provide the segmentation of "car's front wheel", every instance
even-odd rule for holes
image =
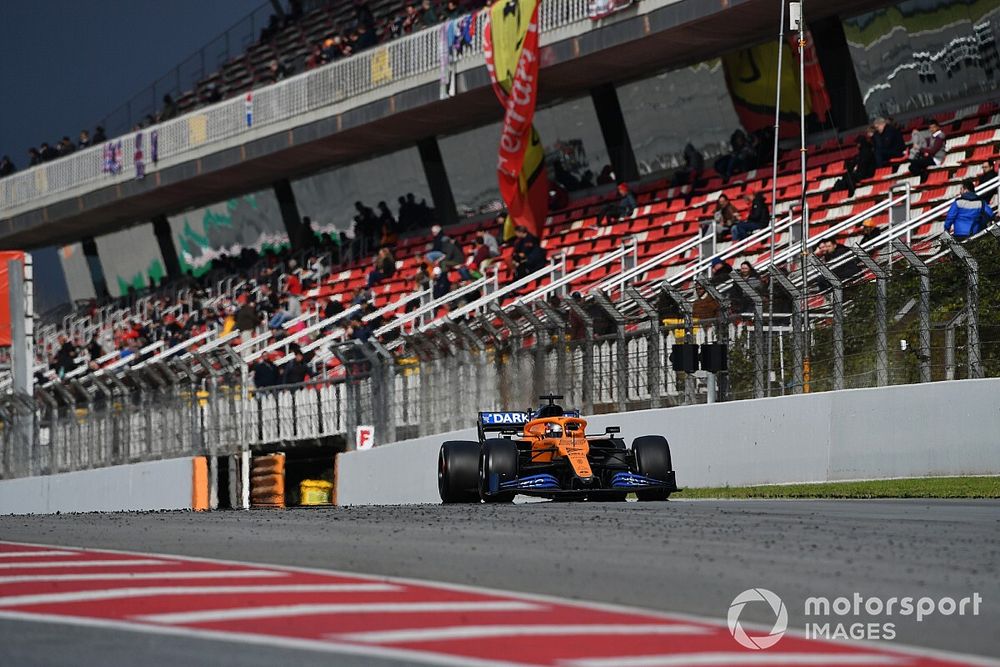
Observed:
[[[651,435],[634,438],[632,449],[635,457],[637,473],[641,475],[666,483],[670,478],[672,467],[671,458],[668,441],[662,436]],[[671,490],[656,490],[636,491],[638,501],[659,501],[668,500]]]

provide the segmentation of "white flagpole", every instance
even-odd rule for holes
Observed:
[[[775,117],[773,143],[771,203],[771,220],[770,243],[769,251],[771,265],[774,261],[776,238],[775,228],[777,220],[777,188],[780,122],[781,92],[782,83],[781,78],[783,62],[783,51],[785,35],[785,8],[787,0],[780,0],[781,7],[780,12],[776,85]],[[767,361],[767,396],[771,395],[771,376],[773,360],[773,338],[774,286],[773,281],[769,280],[768,311],[768,323],[769,327]]]

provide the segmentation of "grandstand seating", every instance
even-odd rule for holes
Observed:
[[[947,157],[941,167],[933,168],[925,182],[907,175],[904,159],[881,169],[852,196],[831,187],[844,172],[843,161],[855,153],[850,141],[832,139],[810,148],[807,197],[811,214],[810,235],[823,233],[836,223],[861,214],[885,199],[892,188],[907,183],[912,190],[911,207],[914,216],[958,194],[959,180],[979,175],[987,161],[996,159],[1000,142],[1000,106],[991,102],[936,116],[948,136]],[[635,238],[639,262],[699,236],[701,220],[710,217],[707,207],[725,193],[743,214],[745,206],[739,195],[763,191],[770,205],[771,169],[765,166],[725,185],[716,175],[686,204],[681,189],[668,187],[664,178],[646,181],[636,187],[639,206],[630,219],[597,228],[597,220],[610,195],[590,195],[574,201],[569,208],[551,214],[542,244],[551,255],[563,253],[567,272],[590,263],[594,257],[618,248],[628,236]],[[374,307],[385,310],[386,317],[403,314],[403,299],[414,291],[413,276],[431,240],[426,233],[402,239],[396,247],[397,273],[374,288]],[[335,269],[318,285],[304,295],[304,321],[314,325],[320,318],[314,307],[320,298],[331,297],[347,303],[354,289],[364,287],[372,258],[365,258]],[[780,155],[777,188],[780,211],[801,199],[798,150],[789,150]],[[637,282],[646,283],[672,276],[699,258],[697,247],[640,276]],[[468,247],[476,231],[493,224],[492,220],[461,223],[445,231],[461,245]],[[207,303],[229,305],[241,282],[230,278],[209,291]],[[147,316],[141,302],[136,309],[108,308],[102,315],[102,322],[123,322],[135,316]],[[574,281],[570,289],[582,289],[618,270],[613,262]],[[734,264],[746,259],[753,262],[766,258],[767,246],[757,242],[732,259]],[[79,316],[66,321],[64,328],[86,332],[98,326],[91,318]],[[943,220],[923,224],[913,236],[918,241],[940,232]],[[51,352],[58,330],[51,326],[42,332],[43,340],[40,350]],[[860,224],[841,233],[838,240],[848,242],[857,238],[863,229]],[[512,280],[507,267],[500,266],[500,283]],[[256,351],[266,344],[267,336],[263,329],[258,334]],[[528,292],[543,283],[532,283],[522,292]],[[729,243],[722,243],[717,250],[725,250]],[[779,245],[788,241],[781,236]]]
[[[278,60],[296,72],[302,71],[311,49],[333,35],[348,34],[356,24],[355,4],[349,0],[335,0],[323,4],[282,29],[267,40],[259,41],[248,48],[246,52],[230,59],[217,71],[208,74],[198,81],[194,89],[182,92],[177,101],[179,111],[186,112],[197,106],[207,95],[210,86],[214,84],[224,98],[238,96],[255,87],[274,82],[268,67],[271,60]],[[375,17],[376,33],[380,42],[388,38],[389,24],[404,6],[396,0],[374,0],[367,4]],[[437,7],[438,15],[443,16],[444,3]]]

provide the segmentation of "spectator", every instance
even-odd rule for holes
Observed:
[[[528,276],[544,267],[546,260],[546,254],[544,249],[540,245],[535,237],[528,235],[524,238],[522,246],[522,251],[519,256],[515,255],[515,267],[514,276],[515,280],[519,280]]]
[[[393,216],[385,201],[380,201],[377,206],[378,210],[378,221],[380,226],[381,236],[380,245],[395,245],[398,240],[398,228],[396,219]]]
[[[55,368],[62,374],[70,373],[76,366],[76,357],[78,354],[78,348],[64,335],[59,335],[58,338],[59,347],[55,356]]]
[[[871,140],[875,135],[874,128],[870,128],[866,134],[857,137],[856,142],[858,152],[856,156],[845,161],[845,175],[834,184],[834,191],[848,190],[849,196],[853,197],[858,186],[862,181],[872,178],[876,170],[875,150]]]
[[[206,104],[213,104],[222,100],[222,94],[220,88],[216,82],[213,81],[208,83],[202,93],[203,101]],[[95,143],[97,140],[95,136]]]
[[[310,376],[310,371],[309,367],[306,363],[304,354],[298,345],[291,345],[290,350],[294,356],[292,360],[286,363],[281,375],[282,384],[290,385],[295,384],[300,384],[307,381]]]
[[[288,69],[283,62],[281,62],[277,59],[272,59],[268,66],[268,77],[270,81],[277,82],[286,78],[289,74]]]
[[[345,308],[339,299],[327,298],[322,314],[324,319],[329,319],[344,312]]]
[[[952,234],[956,239],[965,239],[984,230],[995,217],[993,209],[975,192],[975,185],[971,178],[962,181],[962,194],[951,206],[947,215],[944,227],[945,232]]]
[[[431,222],[433,218],[433,210],[427,204],[424,198],[418,204],[415,199],[415,195],[411,192],[406,194],[406,202],[412,213],[415,225],[419,227],[425,226]]]
[[[481,229],[477,231],[477,236],[487,247],[489,249],[490,257],[497,257],[500,253],[499,244],[495,236],[486,229]],[[503,220],[500,221],[501,226],[506,217],[507,216],[502,216]]]
[[[163,122],[175,118],[178,114],[178,108],[176,103],[170,94],[165,94],[162,99],[163,105],[158,118],[159,122]]]
[[[422,16],[415,3],[410,2],[405,8],[405,16],[402,25],[402,31],[407,34],[418,31],[424,27]]]
[[[444,14],[445,20],[451,20],[459,18],[464,15],[459,6],[457,0],[448,0]]]
[[[77,145],[79,149],[90,148],[91,142],[90,136],[88,131],[84,129],[80,131]]]
[[[448,276],[448,272],[443,270],[440,266],[436,266],[431,270],[432,286],[432,298],[436,300],[444,296],[449,293],[451,285]]]
[[[253,375],[255,387],[259,389],[275,386],[280,383],[281,372],[274,363],[283,356],[279,351],[271,351],[257,360],[251,368]]]
[[[730,279],[733,270],[732,266],[719,257],[711,259],[711,282],[715,285],[720,285]]]
[[[737,223],[732,227],[731,232],[733,241],[739,241],[751,235],[755,232],[768,227],[770,222],[770,213],[762,192],[758,192],[751,198],[749,194],[744,196],[750,203],[750,210],[746,221]]]
[[[711,222],[702,223],[702,233],[706,234],[710,232],[715,234],[717,240],[723,240],[726,235],[731,233],[732,226],[739,222],[739,214],[729,199],[727,195],[721,194],[717,201]]]
[[[439,22],[439,18],[431,0],[422,0],[421,5],[421,15],[422,23],[427,26],[435,24]]]
[[[636,200],[626,183],[620,183],[617,187],[617,200],[610,203],[606,206],[598,220],[598,225],[608,222],[614,222],[622,219],[631,216],[637,206]]]
[[[672,186],[678,186],[689,185],[694,186],[704,169],[704,156],[690,142],[685,145],[683,152],[684,165],[680,167],[674,172],[671,183]]]
[[[35,166],[42,163],[41,155],[37,149],[33,147],[28,149],[29,166]]]
[[[747,261],[743,261],[739,267],[739,276],[757,293],[763,296],[763,282],[760,276],[754,267]],[[733,295],[735,308],[740,312],[752,312],[754,306],[752,298],[740,292]]]
[[[382,281],[392,277],[395,273],[396,269],[396,262],[388,246],[380,248],[374,261],[374,266],[368,277],[367,284],[368,288],[372,288]]]
[[[905,152],[905,142],[901,131],[896,124],[885,118],[879,117],[874,121],[873,126],[875,130],[873,137],[873,143],[875,162],[875,167],[879,168],[887,165],[892,160],[902,157]]]
[[[706,291],[701,284],[695,284],[695,300],[692,306],[692,316],[695,321],[705,321],[717,319],[719,315],[719,308],[718,304]]]
[[[97,145],[108,140],[103,126],[96,126],[92,141],[92,145]]]
[[[747,171],[755,166],[756,154],[756,148],[744,131],[740,127],[732,133],[730,139],[731,154],[720,157],[715,163],[715,169],[723,178],[723,183],[727,183],[734,173],[741,173]]]
[[[997,160],[993,159],[988,162],[982,173],[978,176],[977,183],[979,186],[983,186],[992,181],[998,178]],[[999,188],[995,185],[990,192],[984,192],[981,197],[985,203],[989,204]]]
[[[925,122],[929,131],[923,135],[920,145],[915,145],[911,152],[911,160],[909,166],[910,175],[915,175],[920,177],[921,182],[925,182],[927,178],[929,167],[942,164],[946,155],[946,136],[935,119],[926,119]]]
[[[8,155],[3,155],[0,159],[0,178],[12,175],[17,171],[15,166]]]
[[[853,253],[845,246],[832,238],[827,238],[820,241],[815,252],[816,256],[822,259],[831,269],[834,274],[842,280],[847,280],[859,272],[860,268],[855,259],[847,259],[847,257],[853,257]],[[820,277],[817,282],[821,289],[828,289],[831,285]]]
[[[314,45],[311,50],[310,53],[305,62],[305,68],[307,71],[327,63],[323,49],[320,45]]]
[[[439,262],[444,255],[443,248],[443,243],[444,235],[441,225],[433,225],[431,228],[431,248],[426,257],[427,261],[433,264]]]
[[[260,317],[255,304],[251,299],[246,299],[236,312],[235,323],[238,329],[242,331],[254,331],[260,322]]]
[[[457,270],[464,281],[471,279],[471,275],[466,265],[466,258],[463,252],[453,240],[447,236],[443,236],[441,240],[441,246],[442,256],[437,263],[446,271],[453,270]]]
[[[75,152],[76,148],[75,144],[70,140],[68,136],[64,136],[57,146],[56,151],[59,157],[63,157],[72,153]]]
[[[95,362],[106,354],[104,349],[99,340],[97,335],[94,335],[87,347],[87,353],[92,364],[91,368],[96,369],[96,366]]]
[[[48,142],[42,142],[39,149],[39,155],[42,162],[47,162],[55,159],[59,156],[56,150],[49,146]]]

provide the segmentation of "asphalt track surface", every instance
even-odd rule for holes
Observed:
[[[993,501],[892,500],[888,501],[679,501],[644,504],[539,503],[511,505],[321,508],[203,513],[95,514],[0,518],[0,541],[170,554],[411,578],[617,604],[723,620],[736,594],[754,587],[776,592],[787,606],[790,628],[804,628],[804,601],[809,596],[883,598],[908,596],[957,599],[978,593],[982,600],[977,617],[933,614],[919,623],[912,617],[852,616],[811,619],[838,622],[894,622],[896,639],[881,646],[905,645],[994,658],[1000,658],[1000,503]],[[0,665],[154,665],[199,664],[394,665],[399,662],[221,642],[0,619]],[[775,616],[765,605],[747,605],[742,618],[770,628]]]

